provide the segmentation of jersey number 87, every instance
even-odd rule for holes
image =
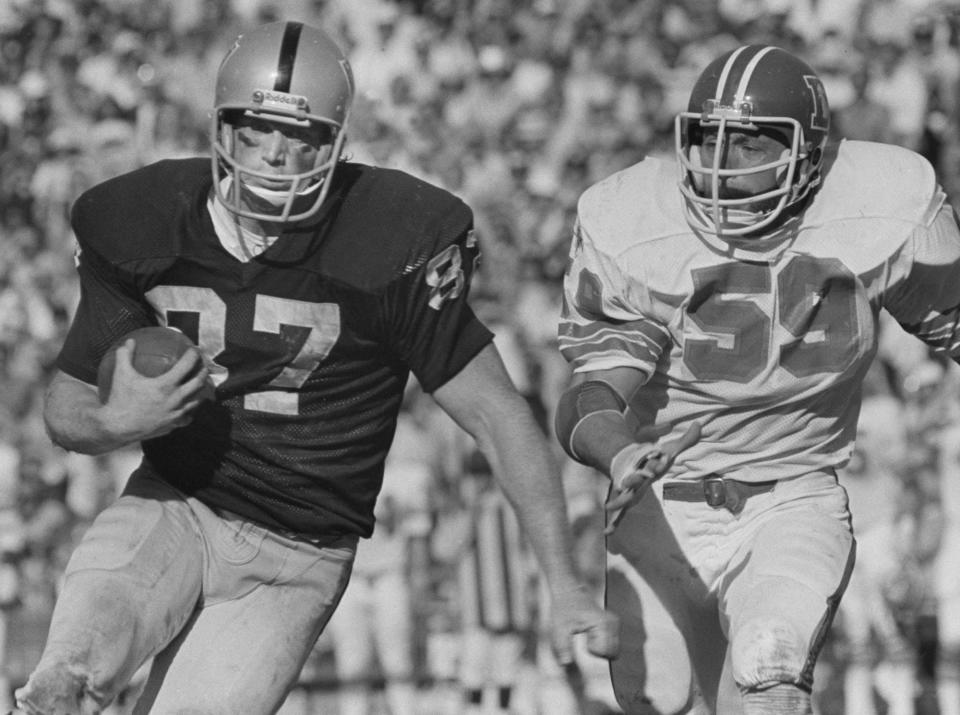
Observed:
[[[317,367],[327,356],[339,338],[341,327],[339,306],[334,303],[316,303],[257,294],[253,319],[253,330],[279,335],[283,326],[308,329],[307,337],[298,350],[268,386],[289,389],[265,390],[246,394],[244,400],[245,409],[281,414],[296,415],[299,410],[298,393],[288,388],[299,389]],[[198,344],[208,360],[208,367],[213,384],[219,385],[228,378],[228,368],[218,363],[216,358],[226,348],[227,305],[212,288],[201,287],[159,285],[145,294],[161,315],[180,312],[194,314],[198,320]]]

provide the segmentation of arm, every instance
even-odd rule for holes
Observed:
[[[945,202],[930,222],[914,229],[905,246],[891,260],[889,284],[882,306],[909,333],[920,339],[936,352],[960,363],[960,283],[955,279],[960,268],[960,231],[953,207]]]
[[[43,417],[49,434],[54,442],[66,449],[88,454],[102,454],[131,443],[160,436],[190,422],[193,409],[199,404],[198,394],[207,380],[207,370],[201,367],[190,379],[185,379],[196,367],[201,358],[196,350],[188,350],[170,370],[159,377],[149,378],[139,374],[132,365],[133,341],[129,341],[118,349],[110,397],[106,404],[100,402],[96,387],[61,372],[56,373],[47,391]]]
[[[700,438],[700,425],[695,421],[681,438],[658,444],[654,425],[645,425],[636,431],[626,422],[627,405],[634,394],[647,380],[646,373],[636,368],[618,367],[599,371],[576,373],[569,388],[565,391],[558,404],[556,419],[556,432],[561,445],[572,458],[594,468],[610,477],[613,489],[605,508],[610,514],[605,532],[609,534],[614,530],[624,510],[641,500],[647,486],[667,472],[680,452],[695,444]]]
[[[494,475],[517,514],[531,542],[551,587],[559,589],[574,588],[577,584],[570,552],[570,537],[566,521],[566,505],[558,470],[551,457],[543,434],[522,397],[512,386],[498,353],[491,343],[456,376],[436,391],[433,396],[443,409],[474,438],[491,465]]]
[[[625,448],[638,442],[638,437],[628,425],[624,416],[627,405],[634,394],[647,380],[646,374],[637,368],[619,367],[606,370],[575,373],[558,409],[556,431],[561,444],[571,457],[610,476],[612,459]],[[613,391],[607,395],[604,385]],[[651,434],[650,442],[655,441],[655,437]],[[590,395],[590,385],[594,388]]]
[[[434,392],[434,399],[463,428],[473,436],[491,465],[494,475],[516,513],[547,580],[554,606],[554,644],[561,662],[570,662],[572,656],[569,638],[576,632],[588,632],[588,645],[596,654],[611,656],[617,650],[615,618],[599,609],[577,579],[572,558],[572,540],[567,520],[565,499],[558,469],[554,463],[546,440],[523,398],[513,387],[496,348],[490,343],[458,374]]]

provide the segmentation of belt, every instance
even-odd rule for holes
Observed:
[[[663,487],[663,499],[692,502],[705,502],[713,508],[725,508],[737,515],[750,497],[772,491],[777,483],[777,480],[758,482],[747,482],[713,475],[697,481],[682,481],[664,482]]]

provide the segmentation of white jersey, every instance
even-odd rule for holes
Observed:
[[[694,232],[685,219],[676,163],[649,158],[589,188],[580,199],[559,332],[559,348],[577,373],[626,366],[642,370],[650,379],[631,401],[632,414],[640,424],[663,426],[663,434],[681,435],[693,420],[702,422],[702,439],[675,463],[672,477],[693,478],[716,472],[749,481],[780,479],[842,465],[849,457],[855,435],[862,379],[876,351],[878,313],[885,308],[909,331],[940,351],[960,356],[956,326],[960,301],[960,233],[929,163],[913,152],[889,145],[846,141],[832,148],[821,187],[804,213],[776,236],[761,240],[724,241]]]

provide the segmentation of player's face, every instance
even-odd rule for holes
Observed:
[[[784,135],[777,132],[740,129],[728,130],[723,142],[719,142],[716,130],[705,129],[699,149],[702,166],[713,167],[719,150],[719,168],[731,170],[750,169],[772,163],[789,153],[789,143]],[[758,195],[779,186],[778,168],[763,171],[721,178],[719,188],[719,199],[738,199]]]
[[[234,157],[243,167],[278,176],[297,174],[309,171],[328,158],[332,150],[333,138],[331,128],[314,122],[306,126],[301,126],[275,121],[261,117],[251,117],[243,116],[235,125]],[[251,177],[248,182],[272,189],[269,179],[256,179]]]

